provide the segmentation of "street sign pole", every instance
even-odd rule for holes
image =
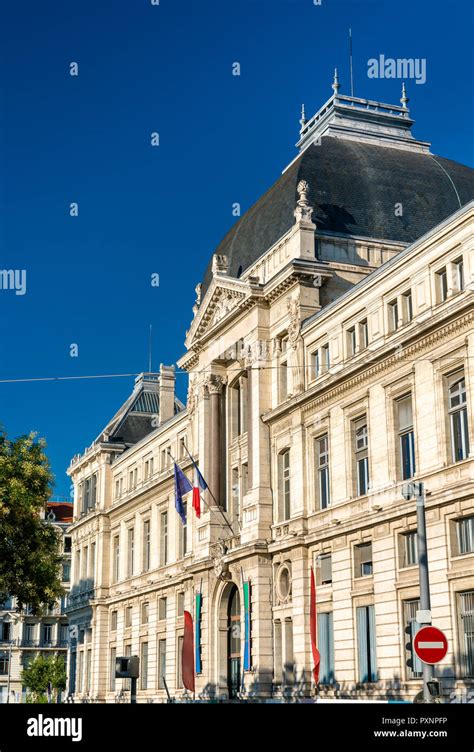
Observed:
[[[417,536],[419,568],[420,596],[420,610],[430,612],[431,609],[430,596],[429,572],[426,533],[425,504],[424,483],[418,483],[413,486],[415,486],[416,509],[417,515]],[[428,682],[432,681],[434,676],[434,667],[424,662],[422,663],[423,679],[423,698],[425,703],[432,703],[432,697],[428,686]]]

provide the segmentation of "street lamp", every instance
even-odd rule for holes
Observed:
[[[423,482],[410,482],[403,485],[402,496],[407,500],[416,498],[417,528],[417,541],[419,572],[420,594],[420,610],[416,619],[420,625],[431,624],[431,613],[430,590],[426,532],[425,505],[425,491]],[[423,681],[423,701],[430,704],[434,697],[439,695],[439,684],[434,678],[434,666],[422,661]]]

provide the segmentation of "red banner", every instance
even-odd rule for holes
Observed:
[[[193,621],[192,616],[188,611],[184,611],[184,633],[182,649],[182,677],[183,685],[188,691],[195,692],[194,650],[193,639]]]
[[[311,567],[311,582],[310,605],[310,625],[311,643],[313,659],[314,663],[313,674],[315,684],[317,687],[319,680],[320,658],[320,654],[317,648],[317,624],[316,601],[316,591],[314,573]]]

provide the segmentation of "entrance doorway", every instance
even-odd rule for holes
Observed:
[[[229,596],[228,605],[228,616],[227,620],[228,644],[227,679],[229,699],[236,699],[241,685],[241,626],[240,603],[240,595],[237,587],[233,585]]]

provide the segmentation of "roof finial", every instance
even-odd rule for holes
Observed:
[[[297,186],[297,192],[299,196],[294,213],[295,218],[297,222],[305,222],[310,223],[313,209],[309,204],[307,195],[309,191],[309,185],[306,180],[301,180]]]
[[[338,93],[340,86],[340,85],[338,77],[338,71],[335,67],[332,88],[334,92],[334,96],[338,97]]]
[[[299,122],[300,122],[301,128],[302,128],[306,125],[307,121],[305,114],[305,106],[303,102],[301,109],[301,118]]]
[[[410,100],[409,99],[406,94],[406,91],[405,84],[403,81],[402,86],[402,96],[400,100],[401,104],[404,109],[408,109],[407,105]]]

